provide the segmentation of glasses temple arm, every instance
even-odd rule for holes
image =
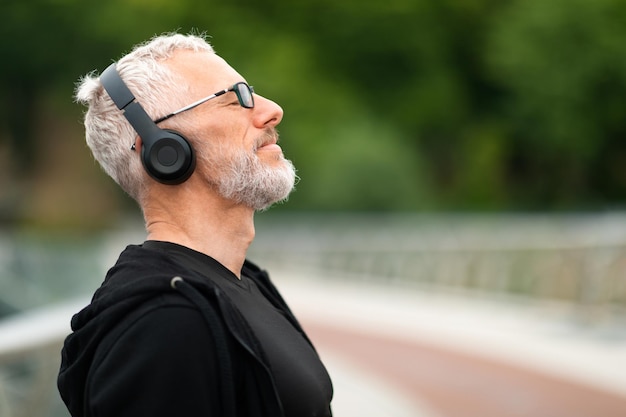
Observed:
[[[225,89],[207,97],[201,99],[184,107],[173,112],[169,114],[154,120],[154,123],[157,124],[178,114],[187,111],[204,103],[209,100],[224,94],[232,89]]]

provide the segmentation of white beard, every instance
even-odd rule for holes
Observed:
[[[279,155],[277,162],[272,165],[264,164],[254,152],[247,152],[243,150],[233,155],[209,145],[204,151],[200,150],[197,156],[203,168],[203,175],[206,181],[217,190],[221,196],[237,204],[241,204],[259,211],[265,210],[275,203],[287,200],[288,196],[294,188],[297,179],[296,170],[292,162]]]
[[[287,160],[281,154],[278,166],[271,166],[263,164],[256,154],[242,152],[230,161],[228,172],[216,181],[219,193],[225,198],[260,211],[268,209],[272,204],[286,200],[293,189],[297,178],[295,168],[291,161]]]

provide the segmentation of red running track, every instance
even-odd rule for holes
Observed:
[[[402,339],[365,333],[343,328],[334,327],[304,320],[306,331],[319,349],[330,352],[348,362],[366,370],[411,399],[421,408],[425,406],[438,416],[443,417],[626,417],[626,397],[543,373],[500,361],[438,347]]]

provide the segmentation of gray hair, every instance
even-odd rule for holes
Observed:
[[[141,200],[145,186],[145,177],[140,160],[130,150],[135,141],[137,134],[103,89],[98,76],[91,72],[80,79],[75,92],[76,101],[88,107],[84,119],[86,134],[86,141],[93,155],[107,174],[117,182],[124,191],[137,201]],[[214,53],[213,48],[202,35],[185,35],[174,33],[157,36],[145,43],[138,45],[129,53],[120,59],[117,64],[118,72],[141,105],[152,118],[159,117],[175,108],[186,105],[185,100],[190,87],[184,80],[172,73],[167,65],[162,62],[180,50],[202,51]]]

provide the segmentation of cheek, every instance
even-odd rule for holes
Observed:
[[[211,166],[223,167],[230,161],[243,153],[255,155],[256,138],[247,133],[246,129],[242,128],[241,124],[235,124],[224,122],[216,125],[207,123],[201,126],[197,126],[190,138],[195,151],[198,156],[198,165],[205,165],[206,171],[216,171]]]
[[[231,153],[235,150],[253,150],[254,148],[255,140],[247,134],[246,130],[239,126],[226,123],[223,123],[217,126],[216,125],[206,126],[200,134],[201,142],[206,143],[226,153]]]
[[[197,157],[197,169],[203,173],[209,178],[218,178],[223,175],[227,175],[232,168],[232,162],[236,159],[240,158],[241,154],[245,152],[240,145],[236,145],[232,141],[226,140],[222,137],[214,136],[199,142],[195,148]]]

